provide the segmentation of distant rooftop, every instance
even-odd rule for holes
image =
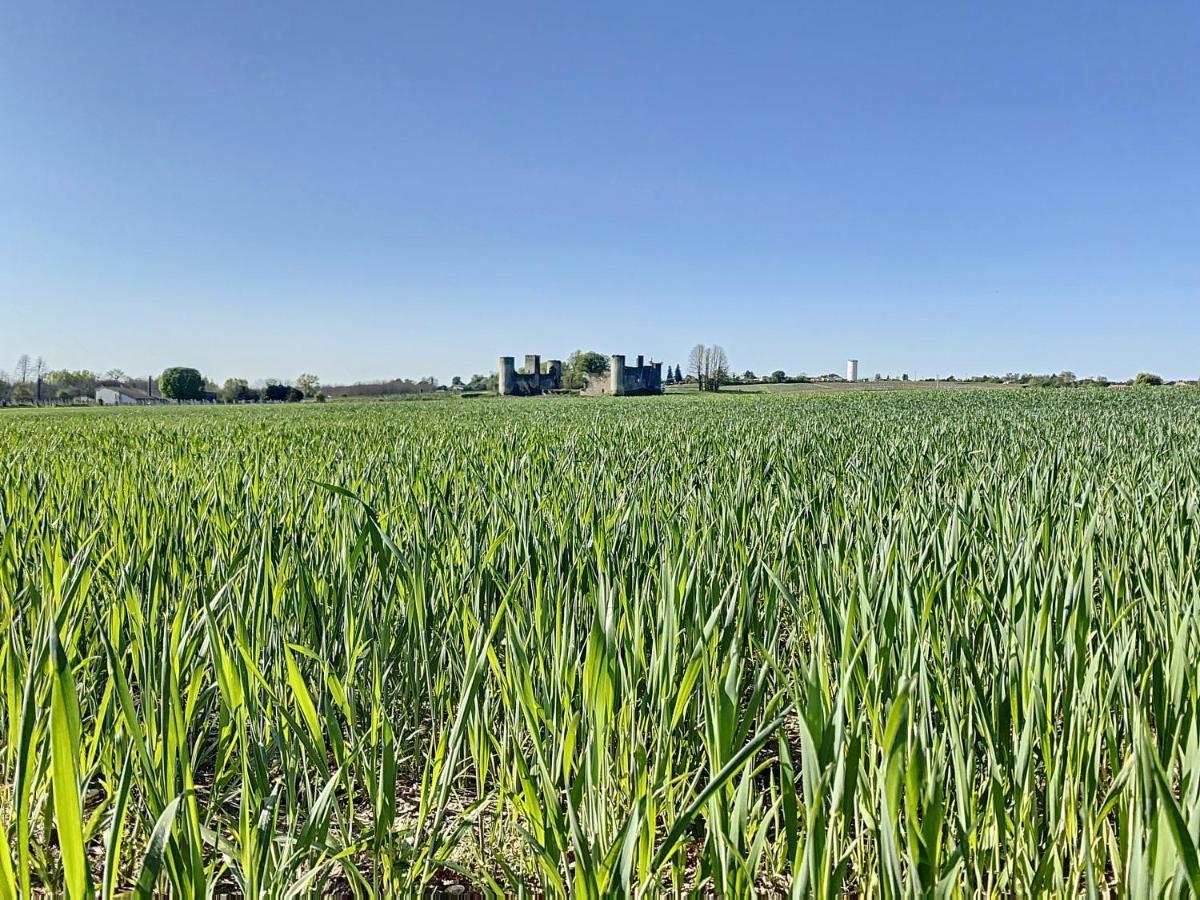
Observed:
[[[153,386],[152,391],[148,393],[144,386],[140,386],[117,384],[101,384],[98,389],[106,388],[122,394],[130,399],[139,400],[163,400],[167,399],[158,389],[156,384]]]

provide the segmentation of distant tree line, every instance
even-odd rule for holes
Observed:
[[[327,396],[321,389],[318,377],[307,372],[297,377],[294,385],[272,379],[265,380],[260,386],[252,387],[245,378],[228,378],[220,390],[220,399],[226,403],[298,402],[310,397],[320,402],[324,402]]]
[[[229,378],[220,389],[208,383],[197,369],[186,367],[172,367],[163,371],[159,379],[159,389],[164,397],[182,401],[201,401],[235,403],[280,402],[299,402],[305,399],[305,391],[299,387],[272,379],[267,380],[259,387],[251,387],[245,379]],[[306,374],[297,379],[298,385],[301,381],[311,390],[315,390],[318,383],[316,376]]]
[[[1052,374],[1008,373],[1001,375],[980,375],[960,377],[949,375],[938,378],[923,379],[924,382],[944,382],[974,384],[1001,384],[1056,388],[1083,387],[1106,387],[1114,384],[1161,385],[1167,382],[1158,374],[1142,372],[1129,382],[1114,382],[1101,375],[1079,379],[1071,370]],[[750,369],[738,374],[719,371],[719,385],[776,384],[798,384],[820,382],[844,382],[845,378],[836,372],[813,376],[805,373],[789,375],[782,370],[775,370],[767,375],[758,375]],[[695,361],[699,347],[694,351],[688,374],[684,378],[672,373],[668,366],[666,384],[680,383],[694,384],[701,380]],[[898,376],[874,373],[873,381],[911,381],[908,372]],[[710,380],[707,390],[715,389]]]
[[[102,373],[86,370],[50,369],[42,357],[33,359],[22,353],[11,375],[0,369],[0,405],[69,405],[94,402],[96,391],[102,387],[134,389],[145,392],[152,383],[162,397],[175,400],[238,403],[267,402],[296,402],[309,397],[320,401],[325,399],[316,376],[306,373],[298,376],[294,385],[270,379],[253,387],[244,379],[230,378],[220,387],[207,381],[196,368],[188,367],[169,367],[157,376],[131,377],[117,367]]]
[[[352,384],[323,386],[323,391],[328,398],[341,398],[392,397],[432,394],[439,389],[436,379],[429,377],[416,380],[401,378],[381,381],[357,382]]]
[[[117,367],[102,373],[85,370],[50,369],[45,359],[22,354],[10,374],[0,369],[0,405],[65,405],[93,402],[97,388],[104,386],[144,389],[154,380],[163,397],[176,400],[232,403],[295,402],[311,399],[322,402],[329,398],[418,398],[443,392],[484,393],[497,391],[498,373],[474,374],[468,378],[456,375],[446,387],[430,376],[418,379],[400,378],[323,386],[316,374],[302,373],[291,383],[270,378],[253,384],[242,378],[228,378],[221,387],[206,380],[197,368],[169,367],[157,377],[131,377]],[[750,370],[734,373],[722,346],[698,344],[690,352],[686,374],[679,364],[665,366],[663,376],[665,385],[691,384],[704,391],[716,391],[723,385],[834,382],[845,381],[836,373],[813,376],[804,373],[789,375],[781,368],[761,376]],[[1107,386],[1113,383],[1103,376],[1079,378],[1071,371],[1052,374],[1006,373],[1001,375],[947,376],[934,381],[1020,385],[1053,388]],[[594,350],[575,350],[564,363],[561,386],[570,391],[584,388],[589,378],[604,376],[609,370],[609,357]],[[1153,386],[1166,383],[1157,373],[1141,372],[1128,384]],[[874,381],[911,380],[906,372],[897,377],[875,373]]]
[[[987,383],[1010,384],[1052,388],[1090,387],[1107,387],[1114,383],[1102,375],[1080,378],[1072,371],[1065,370],[1055,374],[1009,373],[998,376],[972,376],[961,380],[967,383]],[[1151,373],[1141,372],[1131,382],[1137,385],[1160,385],[1165,382],[1161,376]],[[954,381],[954,376],[949,376],[943,380]]]

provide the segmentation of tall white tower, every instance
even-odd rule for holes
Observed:
[[[858,379],[858,359],[848,359],[846,367],[846,380],[849,382],[856,382]]]

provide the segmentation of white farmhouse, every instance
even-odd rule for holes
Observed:
[[[149,405],[162,404],[168,401],[149,378],[145,387],[138,387],[127,385],[106,385],[98,387],[95,392],[95,398],[97,402],[107,406],[112,405]]]

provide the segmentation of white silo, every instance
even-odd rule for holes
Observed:
[[[848,359],[846,367],[846,380],[849,382],[856,382],[858,379],[858,359]]]

